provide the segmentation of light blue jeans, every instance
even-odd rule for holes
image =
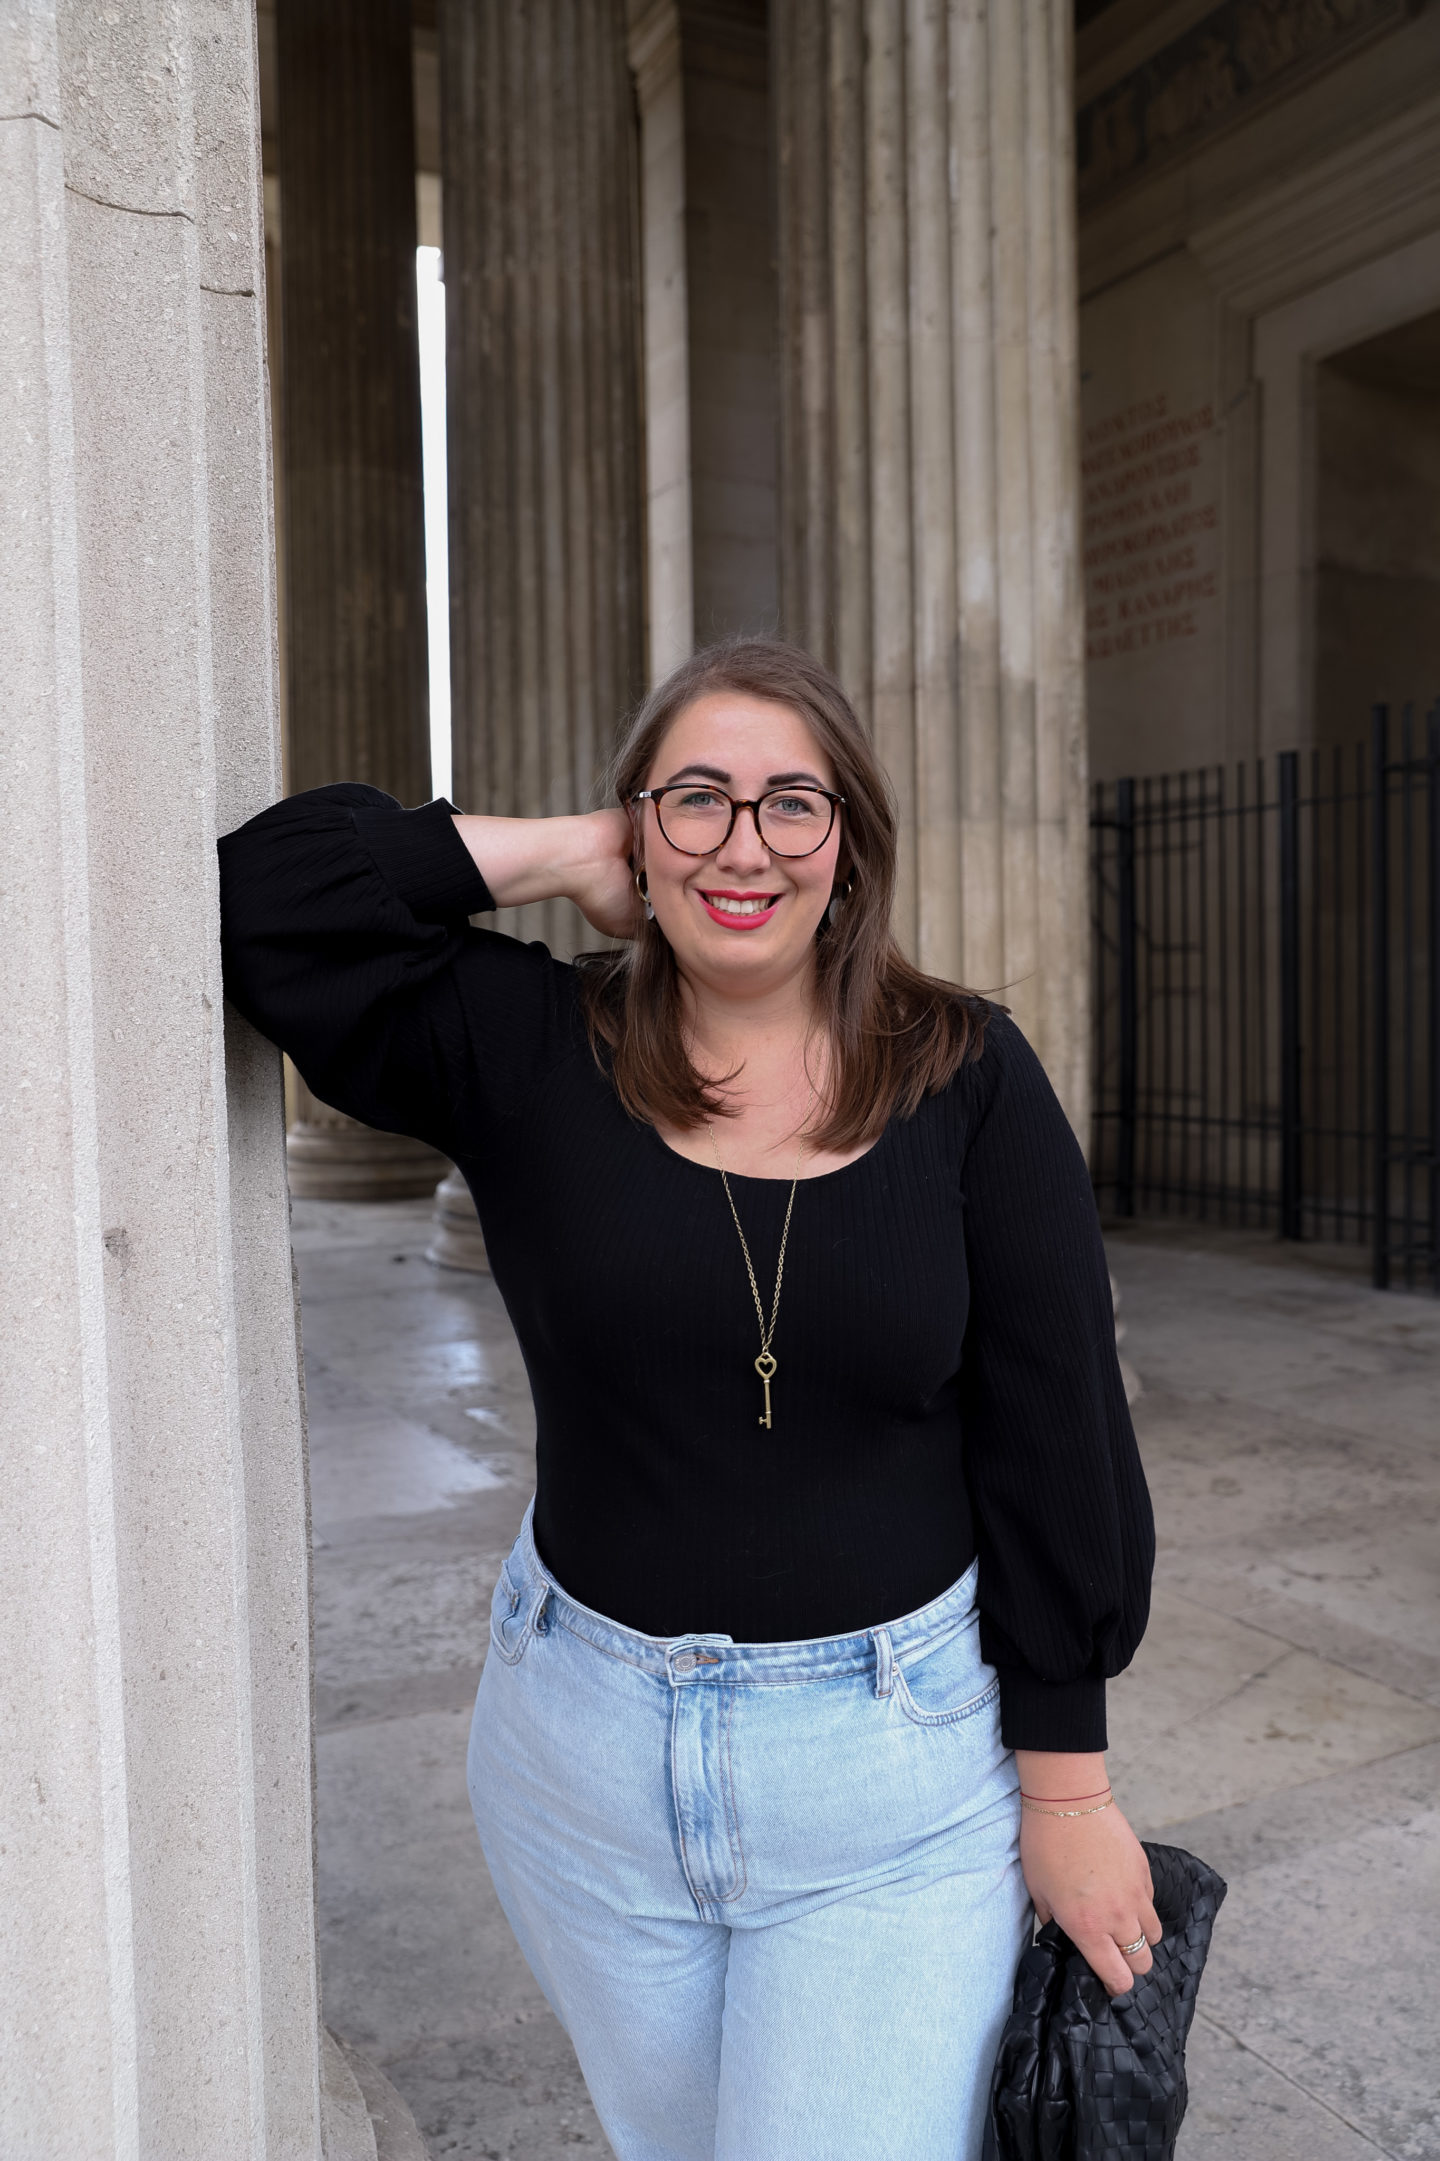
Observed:
[[[978,2161],[989,2074],[1031,1917],[1018,1859],[1018,1779],[999,1732],[997,1679],[979,1652],[974,1568],[932,1605],[886,1626],[831,1640],[747,1646],[723,1636],[644,1637],[572,1601],[538,1560],[528,1517],[497,1585],[468,1758],[471,1802],[498,1896],[531,1968],[572,2040],[603,2127],[619,2161]]]

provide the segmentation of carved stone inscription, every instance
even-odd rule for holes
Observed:
[[[1414,11],[1412,0],[1224,0],[1188,32],[1085,106],[1076,117],[1080,206],[1084,210],[1172,156],[1193,148],[1198,140],[1250,115],[1262,104],[1299,86],[1304,78],[1344,56],[1352,47],[1400,24]]]
[[[1202,635],[1217,593],[1215,554],[1218,519],[1213,459],[1208,455],[1215,419],[1209,403],[1175,413],[1163,392],[1091,422],[1085,429],[1082,461],[1088,658],[1093,663]]]

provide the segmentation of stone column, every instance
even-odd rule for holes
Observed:
[[[440,0],[443,192],[446,291],[452,691],[455,799],[470,813],[547,816],[586,808],[623,716],[644,685],[633,115],[626,68],[623,0]],[[549,903],[506,913],[505,928],[568,953],[596,943],[595,935],[567,903]]]
[[[623,0],[440,0],[443,196],[446,291],[454,795],[467,812],[548,816],[587,808],[623,716],[643,687],[642,522],[633,122],[625,59]],[[446,1266],[484,1267],[484,1249],[464,1182],[453,1174],[440,1190],[431,1258]],[[506,912],[504,929],[568,955],[599,942],[570,904],[555,902]]]
[[[291,792],[346,779],[369,782],[411,805],[427,799],[430,784],[421,445],[415,272],[416,216],[409,7],[406,0],[279,0],[277,15],[280,171],[287,678],[287,786]],[[374,1199],[431,1193],[444,1169],[443,1159],[413,1140],[377,1133],[316,1102],[301,1085],[289,1149],[292,1190],[317,1197]]]
[[[774,0],[781,241],[782,407],[782,612],[788,632],[834,663],[871,726],[899,796],[903,842],[897,927],[923,967],[1002,998],[1035,1044],[1078,1132],[1088,1128],[1088,918],[1082,618],[1078,564],[1077,384],[1070,0]]]
[[[629,50],[640,120],[647,520],[649,672],[657,680],[699,645],[730,631],[773,632],[778,618],[777,537],[778,396],[774,202],[766,0],[628,0]]]
[[[31,2],[0,17],[0,348],[10,409],[0,479],[4,851],[0,928],[0,1093],[6,1185],[0,1217],[0,1571],[7,1617],[0,1803],[0,2151],[31,2161],[206,2155],[290,2161],[321,2153],[321,2073],[312,1895],[305,1474],[286,1210],[280,1058],[221,1003],[215,836],[271,799],[279,784],[254,10],[239,0],[138,0],[107,10]]]

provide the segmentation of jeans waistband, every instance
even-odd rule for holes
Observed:
[[[771,1643],[736,1643],[729,1636],[697,1633],[668,1638],[653,1637],[628,1628],[584,1606],[568,1594],[540,1560],[533,1536],[531,1503],[507,1568],[532,1625],[544,1628],[559,1625],[605,1654],[673,1683],[697,1678],[727,1685],[777,1685],[881,1672],[887,1685],[891,1661],[940,1644],[970,1622],[974,1609],[979,1560],[939,1597],[910,1614],[843,1636]],[[526,1581],[514,1582],[517,1565]]]

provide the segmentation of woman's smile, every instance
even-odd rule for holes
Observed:
[[[783,897],[777,893],[708,888],[698,890],[698,896],[711,919],[728,929],[752,930],[772,919]]]

